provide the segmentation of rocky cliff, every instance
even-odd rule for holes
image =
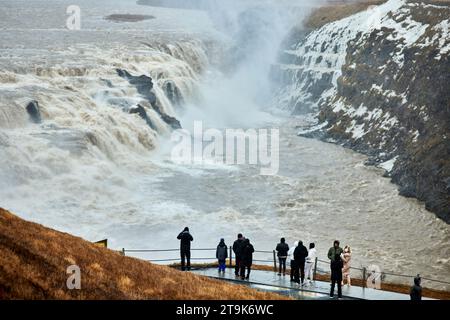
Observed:
[[[275,74],[283,83],[278,95],[283,106],[296,114],[314,114],[317,122],[306,130],[302,130],[299,134],[335,142],[369,155],[368,163],[381,166],[399,187],[399,194],[424,201],[427,208],[450,224],[450,14],[450,4],[444,1],[433,3],[399,0],[391,0],[378,6],[372,6],[361,12],[343,19],[328,23],[301,36],[296,43],[283,52]]]

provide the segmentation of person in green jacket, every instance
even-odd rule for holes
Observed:
[[[328,252],[328,257],[330,260],[330,262],[334,262],[335,260],[336,255],[340,256],[343,252],[343,249],[339,246],[340,244],[341,243],[337,240],[335,240],[333,244],[333,247],[330,248]]]

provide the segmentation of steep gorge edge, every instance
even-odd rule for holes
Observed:
[[[376,165],[386,169],[386,173],[399,187],[399,193],[404,196],[417,198],[425,203],[426,208],[450,224],[450,92],[450,6],[445,3],[433,4],[411,1],[390,0],[386,3],[341,20],[332,22],[303,34],[293,34],[289,40],[291,46],[281,54],[281,62],[274,74],[283,84],[278,93],[285,107],[295,114],[314,113],[318,123],[307,130],[301,130],[300,135],[340,144],[369,156],[367,164]]]

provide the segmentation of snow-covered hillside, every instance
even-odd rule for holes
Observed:
[[[370,7],[364,11],[341,20],[329,23],[311,32],[298,43],[284,52],[278,72],[282,75],[285,85],[280,89],[279,96],[283,106],[295,113],[317,113],[318,125],[312,130],[306,130],[303,134],[338,142],[369,155],[371,164],[379,164],[400,186],[400,194],[424,200],[428,208],[450,223],[450,5],[441,3],[435,4],[401,0],[391,0],[379,6]]]

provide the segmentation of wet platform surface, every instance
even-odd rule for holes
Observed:
[[[250,280],[242,280],[234,275],[234,269],[227,269],[224,274],[218,272],[217,268],[205,268],[191,271],[197,274],[219,279],[230,281],[241,284],[246,284],[253,288],[266,291],[274,292],[289,296],[295,299],[304,300],[329,300],[330,282],[317,281],[302,287],[295,283],[290,281],[289,275],[283,276],[278,276],[277,273],[269,271],[251,270]],[[345,285],[342,289],[343,299],[384,300],[410,300],[410,295],[355,286],[350,287]],[[337,287],[335,290],[335,299],[337,296]]]

